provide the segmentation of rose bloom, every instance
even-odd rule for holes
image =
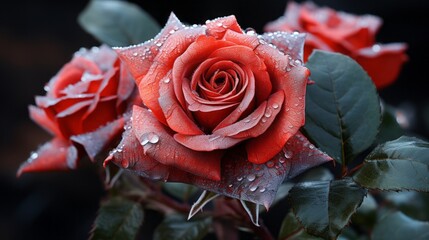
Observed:
[[[403,63],[407,61],[407,57],[405,53],[407,48],[406,44],[400,43],[380,44],[376,43],[375,36],[382,24],[382,20],[378,16],[368,15],[358,16],[338,11],[325,7],[319,7],[311,2],[305,2],[300,4],[293,2],[289,2],[284,15],[275,21],[268,23],[265,27],[265,31],[269,32],[282,31],[297,31],[307,33],[304,54],[305,62],[314,49],[319,49],[327,51],[338,52],[349,56],[357,61],[367,72],[374,82],[378,89],[385,87],[394,82],[400,72]]]
[[[106,46],[95,47],[90,50],[82,49],[74,54],[73,59],[62,68],[45,86],[46,96],[36,96],[36,106],[29,106],[30,117],[38,124],[54,135],[53,139],[42,146],[37,151],[32,153],[29,159],[23,163],[17,174],[19,175],[25,172],[72,169],[76,168],[78,159],[86,155],[93,160],[100,151],[113,142],[123,130],[124,123],[123,114],[131,105],[136,87],[133,78],[112,49]]]
[[[112,163],[148,178],[190,183],[211,191],[269,206],[273,200],[278,187],[286,177],[290,178],[308,168],[332,160],[316,149],[299,131],[305,120],[305,94],[310,72],[302,64],[302,52],[305,34],[282,33],[258,35],[251,29],[243,31],[233,16],[209,20],[203,25],[185,26],[172,14],[163,30],[153,39],[139,45],[116,49],[121,59],[126,63],[135,79],[144,106],[134,106],[131,120],[117,148],[112,151],[104,164]]]

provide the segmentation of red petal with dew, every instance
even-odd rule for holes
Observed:
[[[19,176],[27,172],[51,171],[64,170],[75,169],[77,164],[78,156],[78,152],[76,148],[68,141],[60,138],[54,138],[54,139],[46,143],[40,147],[37,151],[32,153],[27,161],[22,164],[18,170],[17,175]]]
[[[125,120],[124,118],[120,118],[107,124],[95,130],[95,131],[79,135],[71,136],[71,140],[76,143],[82,145],[90,159],[94,161],[97,154],[99,154],[102,150],[106,149],[109,145],[113,143],[115,139],[119,136],[123,129]]]
[[[220,161],[223,153],[219,151],[207,152],[198,152],[185,147],[174,140],[172,133],[167,130],[148,110],[134,105],[133,111],[132,125],[136,135],[142,145],[146,154],[150,157],[160,162],[160,163],[180,169],[199,176],[215,180],[220,180]]]

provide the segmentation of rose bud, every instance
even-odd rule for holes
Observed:
[[[18,175],[27,172],[75,169],[80,158],[87,155],[92,161],[103,150],[111,144],[115,144],[123,130],[125,120],[123,116],[126,110],[130,108],[135,97],[136,88],[133,78],[125,66],[121,62],[114,51],[106,46],[95,47],[90,50],[82,49],[74,54],[73,59],[62,68],[45,86],[46,96],[36,96],[36,106],[30,106],[29,110],[31,118],[54,136],[52,140],[41,146],[37,151],[32,153],[29,159],[23,163],[18,171]]]
[[[305,63],[314,49],[337,52],[347,55],[356,60],[367,72],[372,79],[378,89],[385,87],[391,84],[395,81],[399,74],[403,64],[407,61],[408,57],[405,53],[407,45],[403,43],[398,43],[382,44],[376,43],[376,35],[383,21],[378,17],[371,15],[366,15],[358,16],[351,14],[334,10],[326,7],[319,7],[311,2],[305,2],[301,4],[293,2],[289,2],[284,15],[276,20],[267,24],[264,30],[268,32],[283,31],[291,32],[295,31],[307,33],[304,52],[305,54],[304,59]]]

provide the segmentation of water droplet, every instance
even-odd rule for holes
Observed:
[[[291,108],[286,108],[286,112],[288,112],[290,109]]]
[[[251,182],[255,180],[256,176],[253,174],[251,174],[247,176],[247,180]]]
[[[291,69],[290,67],[286,67],[286,71],[288,72],[292,70]]]
[[[251,186],[249,190],[252,192],[253,192],[259,187],[257,186]]]
[[[285,164],[285,159],[284,158],[280,158],[279,161],[279,163],[283,164],[284,162]]]
[[[170,78],[167,78],[162,81],[165,83],[169,83],[170,82]]]
[[[176,30],[172,29],[172,31],[171,29],[169,33],[171,34],[175,33]]]
[[[138,56],[138,54],[139,53],[135,52],[134,51],[133,56],[137,57],[135,56]]]
[[[278,109],[279,108],[279,104],[275,103],[272,105],[273,109]]]
[[[266,162],[266,166],[270,168],[272,168],[274,166],[274,162],[270,160],[271,161]]]
[[[246,34],[249,35],[255,35],[256,33],[256,31],[252,28],[247,28],[245,31]]]
[[[314,149],[316,147],[312,144],[310,144],[309,147],[310,149]]]
[[[377,52],[378,52],[382,49],[381,48],[379,44],[374,44],[372,47],[372,51]]]
[[[36,152],[32,152],[30,158],[34,159],[38,158],[38,153]]]
[[[298,59],[294,60],[295,67],[296,66],[301,66],[302,65],[302,61]]]
[[[237,181],[239,181],[239,182],[243,180],[243,177],[239,176],[241,177],[237,177]]]
[[[266,118],[262,118],[261,121],[263,123],[264,123],[268,120]]]
[[[145,138],[139,143],[143,146],[144,146],[150,141],[146,138]]]
[[[233,185],[234,184],[230,184],[227,186],[231,188]]]
[[[300,104],[297,103],[295,103],[294,106],[296,107]]]
[[[158,47],[161,47],[163,45],[161,44],[163,43],[160,42],[156,43],[157,48]]]
[[[288,150],[284,152],[284,157],[288,159],[290,159],[293,155],[292,151]]]
[[[154,134],[152,134],[148,139],[150,143],[154,144],[158,142],[159,140],[159,136]]]
[[[258,191],[262,193],[266,191],[266,187],[265,189],[264,187],[260,189],[260,190]]]
[[[272,115],[271,111],[268,111],[263,115],[268,118]]]
[[[252,120],[248,119],[245,119],[244,122],[246,123],[248,123]]]
[[[291,129],[295,126],[292,125],[287,126]]]
[[[50,89],[49,85],[46,85],[45,84],[44,89],[46,92],[50,91]]]

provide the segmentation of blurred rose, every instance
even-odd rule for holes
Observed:
[[[367,72],[379,89],[387,86],[396,80],[403,64],[407,59],[405,52],[407,48],[406,44],[402,43],[378,44],[376,41],[375,36],[382,23],[381,19],[372,15],[366,15],[358,16],[338,11],[325,7],[319,7],[311,2],[302,3],[301,5],[294,2],[289,2],[286,10],[285,15],[265,26],[265,31],[269,32],[282,31],[287,31],[291,32],[295,31],[307,33],[304,54],[305,62],[314,49],[337,52],[347,55],[356,60]]]
[[[36,106],[29,106],[30,115],[33,120],[52,134],[54,138],[40,147],[37,151],[32,153],[30,157],[21,167],[18,172],[18,176],[25,172],[72,169],[76,168],[78,159],[87,154],[93,161],[97,154],[110,144],[122,132],[124,124],[123,114],[131,104],[135,87],[134,81],[125,66],[121,64],[115,52],[106,46],[92,48],[91,50],[83,49],[75,53],[73,59],[62,68],[49,82],[45,87],[46,96],[36,96]]]

